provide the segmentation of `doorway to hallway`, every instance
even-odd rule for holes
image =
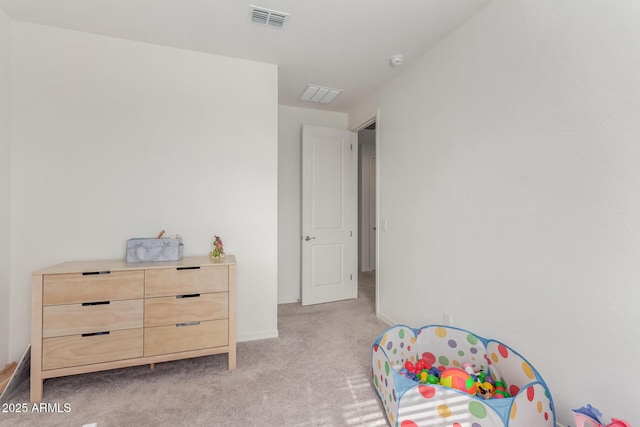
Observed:
[[[376,123],[375,121],[358,131],[358,226],[358,261],[359,277],[363,282],[359,289],[366,297],[376,298],[376,274],[377,242],[377,221],[376,217],[377,211],[377,178],[376,145]]]
[[[376,267],[376,184],[377,177],[376,162],[376,124],[373,123],[358,132],[359,157],[358,162],[358,220],[359,224],[358,265],[360,271],[375,271]]]

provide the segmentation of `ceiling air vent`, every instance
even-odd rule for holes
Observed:
[[[250,8],[250,17],[251,21],[255,23],[272,27],[277,28],[283,29],[290,15],[286,13],[276,11],[264,8],[251,5]]]
[[[338,89],[308,84],[307,87],[300,97],[300,101],[315,102],[326,104],[330,102],[338,95],[343,91]]]

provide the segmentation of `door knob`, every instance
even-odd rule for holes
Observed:
[[[304,239],[306,241],[312,240],[317,238],[315,237],[305,236]]]

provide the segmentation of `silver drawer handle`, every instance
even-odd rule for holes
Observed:
[[[182,327],[198,325],[200,324],[200,321],[195,321],[197,322],[190,322],[180,323],[176,324],[176,327]]]

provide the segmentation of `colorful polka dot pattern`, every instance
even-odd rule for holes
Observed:
[[[449,427],[460,426],[487,427],[504,426],[499,414],[488,406],[485,402],[467,394],[460,393],[452,389],[438,386],[421,385],[416,388],[410,389],[402,396],[401,405],[397,417],[400,426],[427,426]]]
[[[437,427],[529,427],[533,425],[543,427],[553,427],[555,420],[551,398],[544,382],[531,365],[515,351],[496,341],[483,339],[467,331],[443,326],[428,326],[416,331],[406,326],[395,326],[386,331],[374,344],[372,354],[372,380],[391,425],[397,427],[409,427],[425,425]],[[511,398],[486,400],[455,390],[436,385],[418,384],[397,374],[406,360],[414,362],[421,357],[425,358],[437,367],[460,367],[465,363],[472,363],[476,369],[491,370],[494,375],[506,380]]]
[[[462,367],[463,363],[472,363],[477,371],[480,369],[487,370],[487,365],[484,356],[486,351],[484,344],[477,336],[466,331],[451,328],[439,327],[429,327],[419,330],[416,341],[416,347],[422,349],[427,349],[426,354],[433,360],[437,361],[436,365],[446,367]]]

